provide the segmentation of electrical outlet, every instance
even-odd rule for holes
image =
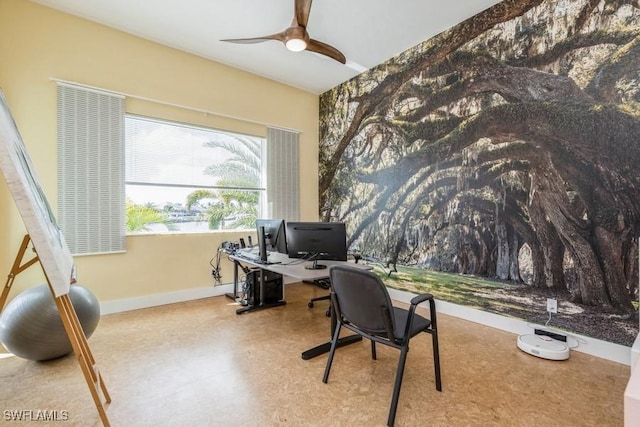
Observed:
[[[550,313],[557,313],[558,306],[557,305],[557,300],[554,298],[547,298],[547,311]]]

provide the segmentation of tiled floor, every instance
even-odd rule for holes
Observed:
[[[338,349],[328,384],[321,383],[327,355],[304,361],[300,352],[329,339],[329,320],[324,316],[326,301],[309,310],[307,299],[327,292],[306,284],[286,285],[287,305],[237,316],[231,299],[220,297],[104,316],[89,343],[113,400],[106,411],[112,426],[385,426],[399,351],[378,345],[378,361],[371,360],[368,341]],[[556,362],[536,358],[517,350],[515,335],[441,314],[439,323],[443,392],[435,391],[430,336],[425,334],[412,340],[396,420],[398,426],[623,426],[623,394],[629,375],[629,367],[573,351],[568,361]],[[0,425],[77,426],[101,425],[98,414],[75,357],[70,356],[42,364],[0,354]],[[67,422],[9,422],[6,411],[45,410],[67,411]]]

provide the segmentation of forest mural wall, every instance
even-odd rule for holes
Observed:
[[[638,239],[640,228],[640,2],[620,0],[504,0],[493,7],[320,96],[320,218],[347,222],[351,249],[380,262],[388,286],[415,292],[430,291],[438,298],[513,317],[629,346],[638,334]],[[547,297],[558,298],[559,312],[549,320],[545,310]]]

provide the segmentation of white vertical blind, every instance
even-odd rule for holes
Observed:
[[[98,253],[120,252],[125,250],[124,167],[124,97],[94,90],[58,83],[58,221],[71,252],[76,255]]]
[[[299,220],[299,133],[281,129],[269,127],[267,131],[267,159],[267,208],[271,218],[280,218],[290,221]]]

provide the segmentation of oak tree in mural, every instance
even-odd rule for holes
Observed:
[[[566,289],[573,301],[623,313],[633,313],[632,301],[638,301],[638,236],[640,229],[640,13],[638,1],[610,0],[504,0],[486,11],[321,96],[320,201],[322,218],[346,221],[350,227],[351,242],[370,255],[395,263],[523,282],[533,287]]]

